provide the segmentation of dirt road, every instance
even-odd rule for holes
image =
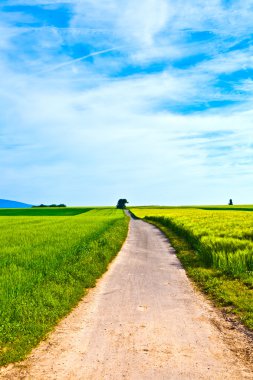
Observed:
[[[10,366],[0,372],[1,379],[94,379],[98,380],[111,379],[151,380],[170,379],[216,379],[253,379],[252,367],[247,366],[240,356],[245,343],[242,337],[221,319],[219,315],[199,293],[194,290],[168,242],[158,229],[140,220],[131,220],[128,238],[120,253],[98,284],[69,316],[61,322],[52,335],[36,349],[28,359],[19,366]],[[229,349],[239,350],[236,354]]]

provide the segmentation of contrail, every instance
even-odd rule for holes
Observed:
[[[88,54],[88,55],[83,56],[79,58],[74,59],[63,63],[47,69],[40,72],[41,73],[45,73],[49,72],[54,71],[61,68],[69,65],[73,63],[81,61],[93,56],[104,54],[112,51],[120,49],[117,46],[116,48],[112,48],[103,50]]]

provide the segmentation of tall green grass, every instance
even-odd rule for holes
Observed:
[[[0,287],[1,291],[0,298],[1,305],[0,320],[0,341],[1,345],[0,358],[0,364],[4,364],[22,359],[52,328],[63,316],[71,310],[85,293],[85,289],[94,286],[98,277],[105,271],[110,261],[117,253],[126,237],[128,228],[128,221],[121,210],[111,209],[87,211],[83,214],[71,217],[0,217]]]

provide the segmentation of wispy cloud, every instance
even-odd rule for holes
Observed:
[[[39,73],[45,73],[54,71],[62,68],[66,66],[71,65],[75,63],[80,62],[91,57],[104,54],[111,52],[115,50],[119,50],[121,48],[114,47],[116,48],[112,48],[94,52],[84,56],[67,61],[44,70],[41,72]]]

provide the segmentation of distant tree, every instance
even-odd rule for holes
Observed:
[[[121,209],[125,209],[126,207],[126,203],[127,203],[129,202],[125,199],[119,199],[117,204],[116,208]]]
[[[35,208],[40,207],[66,207],[66,205],[64,204],[58,204],[60,205],[54,204],[49,205],[41,204],[37,206],[35,205],[36,206],[31,206]]]
[[[228,205],[233,205],[233,203],[232,199],[230,199]]]

